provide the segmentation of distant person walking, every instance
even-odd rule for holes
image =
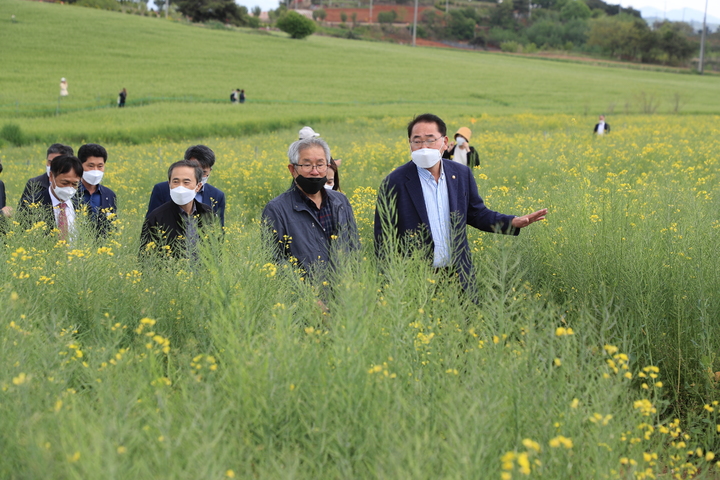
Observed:
[[[65,97],[69,95],[68,88],[68,84],[67,79],[63,77],[60,82],[60,95],[61,97]]]
[[[610,125],[605,122],[605,118],[604,115],[600,115],[599,118],[599,122],[595,125],[594,129],[594,133],[598,135],[602,135],[610,132]]]
[[[244,103],[246,99],[245,93],[244,89],[241,89],[239,95],[239,101],[240,103]]]
[[[121,108],[125,106],[125,104],[127,96],[127,92],[125,88],[124,88],[119,92],[118,103],[118,107]]]

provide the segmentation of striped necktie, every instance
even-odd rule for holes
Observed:
[[[60,211],[58,217],[58,227],[60,231],[60,235],[61,239],[66,240],[68,235],[68,220],[66,211],[67,205],[65,202],[59,204]]]

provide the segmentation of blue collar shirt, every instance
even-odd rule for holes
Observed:
[[[427,170],[423,168],[417,167],[418,172],[421,183],[424,200],[428,216],[431,233],[434,245],[434,254],[433,267],[448,267],[451,263],[450,240],[450,221],[449,198],[446,179],[443,166],[441,162],[441,166],[440,179],[436,181],[432,174]]]

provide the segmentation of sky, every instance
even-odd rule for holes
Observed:
[[[625,7],[631,6],[639,11],[643,7],[653,7],[661,11],[681,10],[686,7],[692,9],[702,12],[705,11],[706,0],[620,0],[620,4]],[[720,0],[707,0],[707,15],[720,18]],[[618,0],[610,0],[605,3],[613,4]]]

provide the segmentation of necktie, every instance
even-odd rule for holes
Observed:
[[[68,233],[68,222],[66,210],[67,204],[64,202],[59,204],[60,209],[58,217],[58,227],[60,231],[60,235],[61,239],[66,240]]]

